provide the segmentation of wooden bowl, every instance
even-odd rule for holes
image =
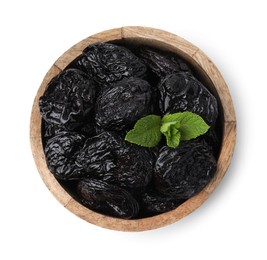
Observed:
[[[236,121],[234,109],[231,97],[227,86],[219,71],[209,58],[197,47],[185,40],[171,33],[157,29],[144,27],[122,27],[98,33],[83,40],[75,45],[58,58],[47,73],[36,95],[32,110],[30,128],[30,139],[33,156],[38,170],[45,184],[52,193],[63,206],[81,218],[93,224],[109,229],[125,231],[141,231],[155,229],[175,222],[188,215],[202,204],[210,195],[220,182],[225,174],[231,161],[234,149],[236,137]],[[209,184],[199,193],[189,199],[177,208],[171,211],[152,217],[134,220],[125,220],[103,215],[90,210],[79,203],[67,192],[63,188],[48,169],[43,150],[41,132],[41,116],[39,111],[38,102],[40,97],[44,92],[51,79],[59,73],[73,60],[82,53],[83,49],[89,45],[98,42],[116,41],[117,39],[134,43],[150,45],[164,50],[168,50],[178,54],[190,63],[201,75],[213,90],[221,104],[222,144],[220,153],[218,158],[216,174]]]

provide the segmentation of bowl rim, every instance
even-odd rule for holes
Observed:
[[[200,206],[207,199],[223,178],[229,166],[233,155],[236,139],[236,120],[233,102],[228,88],[220,72],[211,60],[197,47],[183,38],[169,32],[149,27],[135,26],[128,26],[108,30],[95,34],[86,38],[73,46],[58,58],[46,74],[39,88],[35,97],[32,109],[30,123],[30,140],[33,157],[38,171],[46,186],[55,197],[63,206],[76,215],[88,222],[104,228],[123,231],[144,231],[159,228],[174,223],[188,215]],[[211,82],[220,99],[223,113],[223,129],[222,148],[217,163],[217,170],[214,177],[206,187],[200,192],[186,201],[176,209],[170,211],[156,216],[140,219],[126,220],[108,216],[97,213],[83,206],[68,194],[49,170],[46,164],[45,156],[43,150],[41,134],[41,117],[38,104],[40,96],[42,95],[51,79],[59,73],[73,60],[81,54],[84,48],[93,43],[113,41],[120,40],[136,41],[171,51],[175,52],[199,68]]]

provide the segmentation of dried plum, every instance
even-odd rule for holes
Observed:
[[[112,169],[116,167],[116,163],[114,151],[118,149],[122,146],[120,138],[116,136],[116,134],[109,132],[103,132],[98,135],[90,138],[86,140],[82,148],[79,152],[77,156],[76,165],[82,168],[91,175],[96,174],[96,176],[104,179],[105,180],[103,175],[109,173]],[[108,179],[108,176],[105,177]],[[111,175],[112,178],[112,172]]]
[[[142,59],[147,66],[158,78],[163,78],[170,74],[173,74],[177,72],[185,72],[192,73],[191,69],[190,68],[183,59],[182,59],[178,57],[172,53],[166,52],[161,51],[151,47],[143,46],[136,51],[137,55],[138,56]]]
[[[180,199],[187,199],[202,190],[215,174],[216,168],[216,161],[210,150],[210,147],[202,142],[201,142],[195,141],[182,142],[178,148],[174,149],[167,147],[163,147],[160,151],[159,156],[155,164],[154,181],[155,186],[158,192],[164,195]]]
[[[118,181],[117,181],[121,186],[125,186],[131,188],[141,187],[145,187],[150,181],[152,177],[153,168],[154,164],[153,160],[153,156],[150,151],[146,148],[140,147],[133,144],[128,143],[124,142],[124,145],[123,149],[119,149],[116,154],[117,158],[117,170],[113,172],[116,177]]]
[[[184,202],[184,200],[177,199],[170,196],[166,196],[158,194],[155,190],[149,189],[151,190],[146,191],[142,196],[142,208],[145,214],[158,214],[166,212],[172,210],[176,208]]]
[[[152,112],[151,95],[151,89],[149,84],[147,81],[137,78],[127,78],[113,84],[112,88],[107,88],[102,91],[99,95],[97,99],[95,107],[96,113],[96,122],[99,127],[106,129],[119,131],[126,128],[128,126],[132,126],[136,121],[142,117],[151,113]]]
[[[98,43],[89,46],[84,50],[82,55],[77,58],[69,67],[75,67],[80,69],[84,71],[91,77],[97,81],[101,86],[105,86],[116,81],[119,81],[126,77],[130,77],[132,76],[142,78],[146,75],[146,67],[144,63],[128,49],[124,47],[113,44],[107,43]]]
[[[66,132],[67,130],[64,126],[55,124],[50,124],[43,120],[42,121],[42,137],[44,146],[46,145],[47,141],[53,137],[61,132]]]
[[[72,130],[81,125],[87,120],[94,105],[96,89],[96,85],[86,74],[81,71],[74,69],[69,69],[62,72],[52,79],[42,97],[40,97],[39,104],[41,114],[43,119],[48,123],[62,125],[68,129]]]
[[[210,125],[215,125],[216,120],[218,116],[218,108],[217,101],[213,94],[200,82],[195,78],[185,73],[178,73],[167,76],[165,79],[164,78],[158,86],[160,94],[159,106],[163,114],[188,111],[195,113],[199,115]]]
[[[153,167],[153,158],[151,153],[148,149],[139,147],[123,141],[123,139],[118,135],[114,133],[105,131],[94,137],[87,139],[83,147],[79,152],[77,156],[76,165],[84,170],[87,174],[87,176],[103,180],[123,187],[134,188],[146,186],[149,182],[151,180]]]
[[[46,143],[46,142],[57,134],[61,133],[62,132],[69,132],[69,131],[64,125],[52,124],[47,123],[45,120],[42,120],[42,136],[44,147]],[[79,133],[85,136],[86,137],[90,137],[95,135],[98,130],[97,129],[96,123],[95,123],[93,118],[91,118],[84,124],[79,127],[75,128],[75,132]]]
[[[48,167],[50,171],[54,174],[56,178],[64,180],[70,180],[78,178],[83,176],[83,171],[75,165],[76,153],[81,147],[84,141],[84,136],[77,133],[71,132],[60,132],[53,137],[48,140],[44,150]]]
[[[97,212],[116,217],[127,219],[133,218],[138,214],[139,210],[139,205],[129,192],[119,187],[100,180],[90,179],[86,179],[79,181],[77,188],[78,195],[79,195],[83,204],[87,207]]]

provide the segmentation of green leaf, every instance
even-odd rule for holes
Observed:
[[[171,125],[167,132],[162,133],[164,134],[166,138],[167,144],[169,147],[174,148],[178,147],[179,143],[180,143],[180,139],[181,135],[178,129],[173,125]]]
[[[179,129],[178,131],[175,127],[174,129],[175,129],[174,133],[172,130],[172,134],[170,138],[167,138],[167,145],[172,148],[175,148],[179,146],[180,142],[181,135],[179,131]]]
[[[208,131],[209,127],[202,118],[202,117],[194,113],[190,112],[179,112],[177,113],[165,115],[163,116],[162,121],[161,132],[166,136],[167,140],[167,144],[170,143],[175,143],[170,141],[171,140],[178,139],[177,137],[173,137],[179,132],[179,141],[183,140],[184,141],[193,139],[199,136],[204,134]],[[177,143],[176,141],[175,144]]]
[[[202,117],[194,113],[190,112],[183,112],[180,121],[180,127],[179,129],[181,133],[181,140],[185,140],[184,141],[193,139],[197,137],[206,133],[209,129],[210,128],[202,118]]]
[[[160,142],[161,138],[161,134],[160,130],[161,124],[161,117],[156,115],[149,115],[138,120],[135,125],[133,129],[128,132],[125,138],[126,141],[142,146],[147,147],[153,147],[157,145]]]
[[[167,145],[170,147],[174,148],[178,147],[180,141],[185,141],[193,139],[199,136],[204,134],[208,131],[209,127],[202,118],[202,117],[194,113],[190,112],[180,112],[172,114],[164,115],[162,120],[160,116],[154,115],[150,115],[142,118],[137,121],[133,129],[128,132],[125,138],[125,140],[138,145],[146,147],[154,147],[160,142],[161,138],[161,134],[165,134]]]
[[[166,138],[171,136],[170,125],[166,124],[163,124],[160,129],[160,132],[164,134],[166,137]]]
[[[174,133],[171,132],[171,129],[178,129],[180,125],[180,123],[178,122],[165,122],[167,123],[162,123],[160,130],[162,134],[163,133],[165,135],[170,136]]]
[[[164,115],[162,119],[162,123],[169,123],[174,124],[179,123],[182,116],[184,112],[179,112],[177,113]]]

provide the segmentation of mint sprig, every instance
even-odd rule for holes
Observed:
[[[164,115],[162,118],[157,115],[150,115],[142,118],[137,121],[133,129],[128,132],[125,138],[126,141],[142,146],[147,147],[154,147],[160,142],[162,134],[166,137],[166,141],[168,146],[172,148],[178,147],[180,141],[185,141],[193,139],[197,137],[206,133],[210,127],[206,123],[201,116],[191,112],[180,112],[172,114]]]

